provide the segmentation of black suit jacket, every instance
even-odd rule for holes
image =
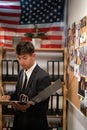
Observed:
[[[27,130],[28,127],[29,129],[30,130],[36,129],[41,130],[48,130],[47,124],[46,115],[48,108],[48,103],[49,99],[46,99],[46,100],[36,104],[36,105],[33,106],[33,105],[29,108],[28,108],[26,112],[22,112],[17,110],[15,112],[15,117],[14,124],[15,124],[14,126],[16,127],[15,130],[18,130],[19,128],[24,130]],[[36,66],[33,71],[31,75],[26,88],[24,92],[22,90],[23,73],[23,70],[21,70],[18,77],[18,81],[16,86],[16,90],[12,96],[11,94],[11,99],[14,100],[19,100],[20,94],[23,93],[27,95],[29,100],[36,96],[37,94],[48,86],[49,86],[51,82],[50,83],[50,78],[47,72],[46,72],[37,65]],[[26,126],[26,129],[25,128]]]

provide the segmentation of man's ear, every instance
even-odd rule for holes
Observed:
[[[32,55],[32,58],[35,58],[36,56],[36,54],[34,52]]]

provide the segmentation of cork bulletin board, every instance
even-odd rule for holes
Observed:
[[[79,46],[79,39],[78,41],[79,33],[79,26],[77,24],[73,23],[71,28],[69,28],[68,33],[68,49],[67,60],[68,76],[67,91],[67,99],[73,104],[80,110],[80,101],[78,93],[78,85],[79,73],[78,73],[80,61],[78,57],[78,49],[77,49]]]
[[[80,90],[79,83],[80,82],[82,77],[87,77],[87,59],[86,61],[87,57],[87,16],[84,17],[77,22],[74,22],[70,28],[69,27],[68,34],[68,89],[67,87],[68,94],[67,92],[67,97],[71,102],[72,103],[79,109],[80,109],[81,101],[81,99],[80,101],[82,95],[79,95],[78,90]]]
[[[78,82],[76,77],[74,76],[73,71],[69,70],[69,77],[67,91],[67,97],[70,101],[71,102],[80,110],[80,101],[78,93]]]

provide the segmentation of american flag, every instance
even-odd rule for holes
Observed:
[[[0,45],[8,46],[12,46],[12,41],[14,37],[22,37],[23,40],[27,41],[31,41],[32,39],[27,37],[26,38],[24,34],[27,32],[32,33],[36,32],[35,31],[34,24],[36,24],[38,28],[38,32],[41,33],[45,33],[45,35],[42,40],[42,47],[59,47],[62,45],[64,45],[64,24],[65,24],[64,19],[64,10],[65,0],[0,0]]]

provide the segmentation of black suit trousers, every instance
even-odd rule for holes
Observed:
[[[21,114],[21,115],[16,117],[15,115],[14,119],[14,123],[13,130],[49,130],[46,116],[36,117],[29,117],[29,115],[25,112]]]

